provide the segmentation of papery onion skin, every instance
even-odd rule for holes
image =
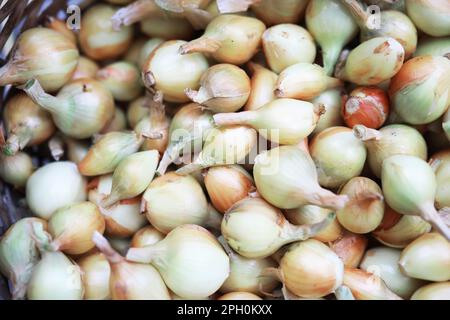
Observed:
[[[446,58],[437,56],[420,56],[415,58],[408,60],[391,81],[389,89],[389,95],[395,111],[405,122],[412,124],[427,124],[437,119],[444,114],[450,104],[450,60]]]
[[[75,44],[59,33],[53,30],[40,27],[42,28],[34,28],[24,31],[17,40],[17,46],[10,61],[0,69],[0,86],[4,86],[8,84],[23,84],[30,79],[37,78],[42,84],[45,90],[52,92],[59,90],[62,86],[70,80],[78,62],[79,54]]]
[[[406,11],[409,16],[418,28],[428,34],[435,37],[450,36],[450,4],[445,0],[409,0],[405,1]]]
[[[448,281],[446,282],[442,282],[429,284],[424,286],[420,288],[412,295],[411,300],[450,300],[450,282]]]
[[[35,171],[27,181],[26,192],[26,197],[28,205],[34,214],[39,217],[46,219],[50,218],[54,211],[64,206],[69,205],[86,200],[87,195],[86,188],[86,180],[82,177],[75,164],[71,162],[55,162],[46,165]]]
[[[19,189],[25,187],[28,179],[32,174],[34,170],[34,166],[31,158],[27,153],[23,152],[19,152],[12,156],[8,156],[0,155],[0,176],[2,180],[10,184]]]
[[[280,271],[282,275],[283,282],[287,289],[296,295],[306,298],[319,298],[331,293],[342,284],[344,272],[344,264],[334,252],[326,245],[314,239],[310,239],[305,241],[294,244],[290,246],[280,262]]]
[[[99,61],[109,59],[115,59],[122,55],[130,46],[133,39],[133,29],[130,27],[124,27],[119,31],[114,31],[111,19],[115,12],[115,7],[103,4],[99,4],[90,8],[82,14],[81,25],[79,37],[80,46],[86,55],[91,58]]]
[[[146,226],[135,233],[131,241],[130,247],[144,247],[149,245],[153,245],[160,241],[164,239],[165,235],[152,226]]]
[[[417,49],[414,54],[414,57],[428,55],[439,56],[443,56],[450,51],[450,37],[445,37],[435,38],[432,37],[428,38],[420,39]]]
[[[332,188],[336,188],[342,185],[352,178],[361,174],[367,155],[366,149],[363,143],[354,137],[351,129],[344,127],[331,127],[321,132],[314,137],[310,144],[310,154],[317,168],[319,183],[322,187]]]
[[[359,234],[354,234],[349,232],[345,232],[342,237],[330,244],[330,248],[337,254],[347,268],[357,268],[361,261],[367,248],[368,240],[366,236]]]
[[[263,300],[263,299],[255,294],[246,292],[231,292],[221,296],[216,300]]]
[[[111,268],[107,260],[103,254],[99,252],[93,252],[77,260],[77,263],[83,273],[83,281],[85,290],[84,295],[84,300],[109,300],[111,296],[109,283],[110,283]]]
[[[84,56],[80,56],[77,67],[74,72],[72,76],[71,80],[75,80],[85,78],[95,78],[96,75],[100,68],[99,67],[96,62]]]
[[[264,67],[259,64],[250,62],[247,66],[252,70],[251,85],[251,92],[246,104],[243,109],[246,111],[250,111],[255,110],[272,101],[276,99],[274,92],[276,83],[278,76],[277,74]]]

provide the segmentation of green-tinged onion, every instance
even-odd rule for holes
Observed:
[[[113,24],[111,19],[115,13],[116,8],[112,6],[104,4],[99,4],[90,8],[84,12],[81,21],[81,25],[79,37],[80,46],[87,56],[98,61],[117,58],[126,52],[131,44],[133,39],[133,29],[130,27],[125,27],[117,31],[113,29]]]
[[[306,12],[306,24],[308,29],[321,48],[323,57],[325,71],[328,76],[332,75],[340,54],[344,46],[357,35],[357,26],[350,14],[339,0],[310,0]]]
[[[131,236],[147,223],[145,216],[141,214],[140,198],[136,198],[120,201],[113,206],[108,208],[101,207],[101,204],[104,199],[111,194],[113,182],[113,175],[107,175],[99,177],[96,188],[90,190],[88,196],[90,201],[97,204],[105,220],[106,226],[106,234],[110,236],[122,238]]]
[[[77,42],[77,38],[75,33],[68,26],[66,22],[57,18],[50,16],[45,18],[44,25],[45,27],[53,30],[59,33],[64,36],[69,40],[76,46]]]
[[[150,223],[157,229],[165,235],[177,227],[186,224],[194,224],[206,226],[209,218],[209,214],[207,201],[203,191],[199,183],[191,176],[179,176],[173,172],[169,172],[153,181],[143,195],[143,208]]]
[[[272,101],[256,110],[252,111],[245,111],[237,113],[222,113],[214,115],[214,122],[219,126],[242,125],[247,125],[257,129],[263,137],[273,142],[281,144],[297,144],[311,133],[315,128],[323,109],[321,106],[315,107],[312,103],[293,99],[283,98]]]
[[[128,261],[112,248],[108,241],[98,232],[93,235],[93,241],[97,247],[104,255],[108,261],[111,269],[109,282],[111,298],[114,300],[170,300],[170,294],[161,276],[152,265],[130,262]]]
[[[321,222],[330,214],[333,212],[329,209],[323,208],[313,205],[306,205],[295,209],[286,210],[285,215],[288,220],[292,223],[296,225],[312,224]],[[320,241],[326,243],[331,242],[336,240],[342,236],[343,230],[337,219],[334,219],[329,225],[319,232],[314,236],[312,238]]]
[[[143,74],[145,86],[150,89],[154,88],[162,92],[165,100],[172,102],[188,102],[189,98],[185,94],[185,89],[197,90],[200,85],[200,80],[203,73],[208,69],[209,65],[205,57],[199,53],[195,53],[183,55],[179,53],[180,46],[186,44],[186,41],[176,40],[164,42],[154,50],[145,63],[143,67]]]
[[[362,125],[358,125],[353,128],[353,131],[356,137],[364,142],[368,150],[368,163],[372,171],[377,177],[381,177],[381,168],[384,160],[393,155],[401,154],[415,156],[426,161],[427,157],[427,144],[420,132],[414,128],[406,125],[398,124],[393,124],[384,127],[377,131],[377,130],[368,128]]]
[[[361,269],[369,273],[377,275],[385,282],[386,286],[396,294],[405,299],[409,299],[414,292],[415,291],[424,284],[424,282],[416,279],[411,278],[403,274],[400,269],[398,263],[400,259],[401,250],[384,247],[377,247],[368,250],[365,255],[361,263]]]
[[[84,300],[108,300],[111,298],[110,287],[110,282],[111,268],[104,254],[100,252],[94,252],[80,258],[77,262],[83,274],[83,282],[85,290],[84,295]]]
[[[350,129],[345,127],[331,127],[317,134],[311,142],[310,147],[310,152],[316,166],[318,174],[318,180],[320,185],[324,187],[336,188],[342,185],[354,177],[360,175],[363,169],[367,154],[364,144],[355,137]]]
[[[133,101],[128,105],[127,112],[127,117],[128,123],[131,128],[135,128],[136,126],[139,122],[150,114],[150,109],[148,103],[148,98],[147,96],[143,96]]]
[[[378,241],[388,246],[396,248],[404,248],[411,242],[422,235],[429,232],[432,226],[421,218],[416,216],[407,216],[399,214],[386,205],[384,217],[382,222],[380,225],[372,234]]]
[[[450,281],[442,282],[429,284],[424,286],[420,288],[412,295],[411,300],[450,300]]]
[[[414,57],[428,55],[439,56],[443,56],[449,52],[450,52],[450,37],[443,37],[435,38],[432,37],[428,38],[420,39],[418,44],[417,49],[414,54]]]
[[[324,112],[320,117],[315,129],[312,133],[317,134],[323,131],[328,128],[336,126],[340,126],[344,124],[341,114],[341,109],[342,101],[341,94],[339,89],[331,89],[323,92],[315,98],[309,101],[316,106],[323,106]]]
[[[41,108],[36,104],[27,96],[23,93],[19,93],[11,98],[6,104],[3,111],[3,119],[8,138],[2,148],[3,154],[11,156],[27,146],[39,145],[51,137],[55,131],[55,126],[52,121],[51,116],[47,111]]]
[[[210,110],[214,112],[235,112],[244,106],[248,99],[251,91],[251,85],[250,80],[245,71],[238,67],[231,64],[216,64],[209,68],[202,76],[200,80],[200,90],[186,89],[186,95],[193,101],[205,106]]]
[[[352,232],[360,234],[368,233],[376,229],[382,221],[384,214],[385,206],[382,191],[376,182],[366,177],[356,177],[349,180],[340,191],[340,194],[346,194],[349,196],[350,200],[344,208],[337,211],[337,218],[340,224],[346,229]]]
[[[224,15],[220,15],[213,19],[208,25],[204,33],[201,37],[181,46],[180,51],[183,54],[198,52],[211,53],[212,57],[219,62],[239,65],[249,61],[253,57],[260,45],[262,35],[265,30],[265,25],[260,20],[250,17],[228,14]]]
[[[7,64],[0,68],[0,86],[4,86],[8,84],[23,84],[31,79],[36,78],[41,82],[45,90],[53,92],[58,90],[71,79],[73,73],[77,66],[79,55],[78,49],[74,43],[63,35],[53,30],[46,28],[32,28],[22,33],[16,42],[16,48]]]
[[[67,148],[67,156],[68,160],[76,164],[78,164],[85,157],[89,150],[90,145],[87,142],[69,138],[66,138],[65,141]]]
[[[363,235],[359,234],[355,234],[348,232],[344,232],[341,238],[336,240],[330,244],[330,248],[337,254],[347,268],[356,268],[359,266],[367,247],[368,241],[367,237]]]
[[[187,19],[180,17],[176,17],[168,15],[163,12],[161,13],[156,13],[152,14],[147,18],[141,21],[140,26],[140,30],[146,35],[153,38],[159,38],[169,40],[187,40],[192,39],[194,34],[194,30],[191,24]]]
[[[305,240],[316,235],[331,223],[335,216],[331,213],[318,223],[296,226],[289,223],[279,210],[260,198],[246,198],[237,203],[227,211],[222,222],[222,234],[230,247],[243,256],[249,258],[264,258],[273,254],[284,245],[290,243],[301,240]]]
[[[327,76],[324,69],[318,65],[314,64],[301,62],[293,65],[283,70],[280,74],[276,84],[275,95],[279,98],[292,98],[305,100],[309,100],[315,98],[324,91],[329,89],[338,87],[343,84],[341,80]]]
[[[230,292],[219,297],[217,300],[263,300],[263,299],[255,294],[247,292]]]
[[[191,163],[177,170],[177,173],[182,174],[189,174],[203,168],[220,165],[229,165],[239,163],[244,160],[247,155],[251,152],[256,143],[257,138],[257,134],[254,129],[244,126],[233,126],[229,127],[224,127],[217,129],[210,129],[205,139],[205,144],[199,156]]]
[[[206,189],[213,205],[219,212],[224,213],[239,201],[247,197],[249,193],[255,189],[253,178],[244,168],[238,165],[232,165],[228,166],[220,166],[209,168],[204,175],[204,181]]]
[[[116,168],[113,175],[112,189],[109,195],[101,201],[102,207],[109,207],[121,200],[129,199],[137,196],[145,191],[154,177],[159,158],[159,153],[155,150],[150,151],[145,151],[132,154],[123,159]]]
[[[442,126],[447,137],[450,141],[450,112],[448,109],[447,111],[443,118]]]
[[[405,52],[401,44],[393,38],[389,37],[375,37],[362,43],[350,52],[343,65],[338,67],[336,71],[336,76],[343,80],[349,81],[358,85],[376,85],[393,77],[399,71],[403,64]]]
[[[364,8],[355,0],[346,0],[344,3],[352,14],[361,29],[360,38],[362,42],[377,37],[390,37],[396,39],[403,47],[405,51],[405,58],[410,57],[416,49],[417,43],[417,32],[416,28],[408,16],[401,12],[394,10],[386,10],[380,12],[379,21],[379,25],[375,25],[370,19],[370,16]]]
[[[34,102],[51,113],[56,126],[65,134],[70,137],[81,139],[87,138],[99,132],[111,119],[114,112],[114,100],[110,92],[98,81],[86,78],[73,81],[62,88],[56,97],[50,95],[45,92],[37,80],[31,80],[22,88]]]
[[[422,31],[432,36],[436,37],[449,36],[450,34],[450,4],[445,0],[405,0],[406,12],[418,28]]]
[[[250,111],[255,110],[272,101],[276,99],[274,92],[278,76],[277,74],[257,63],[249,62],[248,65],[252,72],[251,83],[251,90],[250,95],[244,108],[245,111]]]
[[[131,241],[130,247],[144,247],[156,244],[158,242],[164,239],[165,235],[152,226],[146,226],[135,233]]]
[[[130,101],[138,97],[142,90],[140,75],[138,68],[129,62],[119,61],[106,66],[97,72],[96,79],[102,83],[111,93],[115,100],[120,101]]]
[[[13,299],[23,299],[26,293],[27,285],[31,277],[34,266],[38,263],[40,255],[32,234],[34,228],[37,232],[40,230],[44,231],[47,227],[46,221],[38,218],[24,218],[11,226],[2,237],[0,241],[0,272],[10,280],[10,289]],[[40,227],[32,227],[37,224]]]
[[[255,159],[255,163],[253,173],[258,192],[271,204],[284,209],[292,209],[309,204],[316,205],[335,210],[343,208],[348,200],[348,196],[344,195],[338,196],[331,192],[320,187],[318,183],[318,179],[315,165],[309,154],[296,146],[282,146],[259,154]]]
[[[0,155],[0,176],[2,180],[10,184],[19,189],[25,187],[28,179],[32,174],[34,170],[34,166],[31,158],[27,153],[23,152],[17,152],[14,156],[10,156]]]
[[[408,276],[419,279],[434,281],[446,281],[450,280],[450,242],[442,236],[436,233],[429,233],[423,235],[412,242],[403,250],[400,258],[399,265],[403,273]]]
[[[269,28],[265,31],[262,37],[262,44],[267,62],[273,72],[280,73],[286,68],[300,62],[310,63],[314,62],[316,54],[316,49],[313,38],[307,30],[295,24],[280,24]]]
[[[443,221],[437,212],[434,206],[434,202],[437,188],[436,178],[432,167],[423,160],[413,156],[405,155],[395,155],[384,160],[382,167],[382,172],[381,176],[383,191],[387,204],[393,209],[401,214],[421,216],[424,220],[428,222],[441,233],[443,234],[446,239],[450,240],[450,229]]]
[[[95,78],[96,75],[99,69],[99,67],[96,62],[84,56],[80,56],[77,67],[74,72],[72,76],[71,80],[75,80],[85,78]]]
[[[437,184],[437,191],[435,199],[435,203],[438,209],[441,209],[446,207],[450,207],[450,151],[446,150],[433,155],[430,162],[435,172]]]
[[[397,295],[388,288],[382,279],[378,276],[359,269],[346,268],[344,274],[344,279],[343,284],[348,287],[351,291],[356,300],[402,300],[402,298]]]
[[[163,175],[166,171],[169,165],[181,155],[194,153],[201,149],[203,142],[207,135],[208,131],[213,128],[213,120],[211,111],[205,110],[200,104],[192,103],[184,106],[175,114],[171,122],[168,136],[170,137],[170,141],[158,167],[158,174]]]
[[[106,133],[118,131],[122,131],[126,130],[127,126],[127,122],[125,114],[121,108],[117,107],[115,107],[115,109],[113,117],[107,125],[101,129],[100,134],[106,134]]]
[[[206,298],[218,290],[228,277],[230,270],[230,263],[228,257],[215,237],[205,229],[196,225],[183,225],[173,230],[167,235],[165,239],[153,245],[142,248],[132,248],[128,251],[127,258],[130,261],[134,261],[146,263],[150,263],[157,268],[170,290],[180,297],[187,299],[193,299]]]
[[[86,200],[87,195],[86,186],[86,180],[82,177],[75,164],[71,162],[54,162],[46,165],[35,171],[27,181],[26,190],[26,195],[27,203],[33,213],[37,216],[45,219],[49,219],[55,210],[65,206],[74,204]]]
[[[427,124],[441,117],[450,105],[450,60],[444,57],[436,56],[421,56],[408,60],[405,64],[391,81],[389,89],[390,98],[396,113],[405,121],[412,124]]]
[[[159,38],[154,38],[152,39],[147,41],[140,50],[137,63],[139,67],[143,67],[146,61],[156,48],[164,42],[165,41]]]
[[[53,238],[52,246],[54,250],[59,250],[72,255],[76,255],[86,253],[95,246],[91,239],[94,232],[96,231],[103,233],[105,229],[105,221],[96,205],[90,202],[82,202],[77,204],[60,208],[54,212],[48,222],[48,229]]]

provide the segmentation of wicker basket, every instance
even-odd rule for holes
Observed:
[[[83,8],[89,5],[93,1],[85,0],[6,0],[0,0],[0,48],[2,48],[0,54],[0,66],[4,64],[8,59],[14,47],[14,41],[20,33],[30,28],[41,24],[46,17],[53,16],[63,19],[66,15],[66,7],[71,4],[78,5]],[[0,236],[5,232],[10,225],[22,218],[30,215],[30,213],[21,202],[23,195],[18,193],[5,184],[0,179]],[[5,279],[0,276],[0,300],[9,299],[10,297],[7,283]],[[2,110],[3,104],[7,98],[15,89],[8,86],[6,87],[0,87],[0,110]],[[44,156],[37,150],[31,150],[31,153],[38,162],[45,161]]]

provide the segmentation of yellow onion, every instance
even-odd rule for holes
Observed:
[[[17,40],[15,50],[12,54],[9,62],[0,68],[0,86],[4,86],[8,84],[23,84],[29,80],[35,78],[42,83],[43,88],[48,91],[53,92],[58,90],[71,79],[73,73],[77,66],[79,55],[76,45],[63,35],[53,30],[46,28],[33,28],[23,32]]]
[[[384,10],[379,13],[379,25],[375,25],[370,19],[370,16],[365,9],[361,6],[359,2],[355,0],[346,0],[344,3],[352,14],[361,29],[360,38],[362,42],[377,37],[391,37],[398,41],[404,48],[406,58],[410,57],[416,49],[417,43],[417,31],[414,25],[408,16],[401,12],[394,10]]]
[[[393,124],[384,127],[379,130],[368,128],[362,125],[357,125],[353,128],[353,132],[357,138],[364,142],[368,150],[368,163],[372,171],[377,177],[381,177],[381,168],[384,160],[393,155],[401,154],[415,156],[424,160],[427,160],[427,145],[422,135],[415,128],[401,124]]]
[[[46,94],[37,80],[31,80],[25,85],[23,89],[34,102],[51,113],[56,126],[65,134],[70,137],[81,139],[87,138],[99,132],[111,119],[114,112],[114,100],[110,92],[98,81],[86,78],[73,81],[62,88],[56,97]]]
[[[443,221],[434,207],[434,202],[437,187],[435,175],[431,166],[421,159],[413,156],[405,155],[395,155],[384,160],[382,167],[382,172],[381,176],[383,192],[387,204],[393,209],[401,214],[421,216],[424,220],[428,222],[441,233],[443,234],[446,239],[450,240],[450,229]]]
[[[325,110],[321,115],[317,124],[312,134],[317,134],[323,131],[328,128],[336,126],[342,126],[344,123],[341,114],[341,109],[342,101],[341,94],[339,89],[331,89],[323,92],[315,98],[309,101],[316,106],[321,106]]]
[[[430,37],[426,38],[420,39],[418,44],[417,49],[414,54],[414,57],[428,55],[439,56],[443,56],[450,51],[450,37],[440,37],[438,38]]]
[[[334,70],[335,65],[344,46],[357,35],[357,25],[341,2],[337,0],[310,0],[307,8],[305,17],[307,28],[321,48],[323,57],[325,71],[328,76],[332,75]]]
[[[217,129],[210,129],[205,139],[205,144],[199,156],[191,163],[177,170],[177,174],[189,174],[202,168],[207,168],[212,166],[237,164],[244,160],[256,144],[257,134],[254,129],[244,126],[233,126],[229,127],[224,127]]]
[[[127,27],[133,24],[151,16],[162,12],[154,0],[139,0],[133,2],[127,6],[119,9],[115,12],[111,19],[113,28],[115,30],[121,30],[124,26]]]
[[[105,134],[109,132],[120,131],[126,130],[127,126],[127,122],[125,114],[120,107],[115,107],[115,109],[113,117],[108,124],[104,127],[102,129],[99,134]]]
[[[140,37],[136,39],[135,39],[125,55],[123,56],[123,60],[132,64],[138,67],[141,67],[141,64],[139,64],[139,58],[143,48],[148,39],[147,37]],[[145,59],[148,57],[146,54]]]
[[[164,42],[165,41],[159,38],[153,38],[144,43],[144,44],[140,50],[138,57],[137,65],[140,67],[144,66],[145,63],[147,59],[153,52],[156,48]]]
[[[73,30],[69,29],[67,23],[64,21],[54,17],[50,16],[49,16],[45,18],[44,26],[57,32],[64,36],[69,40],[76,46],[77,44],[77,38]]]
[[[301,62],[310,63],[314,62],[316,54],[316,48],[313,38],[307,30],[295,24],[278,24],[278,25],[268,28],[264,33],[262,37],[262,44],[267,62],[273,72],[279,73],[290,66]]]
[[[110,289],[110,281],[111,269],[108,261],[103,253],[99,252],[93,252],[77,260],[77,263],[83,273],[83,277],[82,277],[85,290],[84,295],[84,300],[109,300],[111,296]]]
[[[150,114],[150,110],[148,102],[148,98],[147,96],[143,96],[136,99],[129,104],[127,110],[127,117],[128,123],[131,128],[135,128],[136,126],[139,122]]]
[[[119,61],[106,66],[97,72],[96,79],[99,81],[109,90],[116,101],[130,101],[136,98],[140,95],[142,88],[139,70],[131,63],[123,61]]]
[[[384,247],[377,247],[368,250],[365,255],[361,263],[361,269],[380,277],[385,283],[388,288],[396,294],[405,299],[409,299],[414,292],[415,291],[424,284],[424,282],[416,279],[411,278],[403,274],[400,269],[398,263],[400,259],[401,250]]]
[[[301,240],[305,240],[314,236],[328,226],[335,217],[332,213],[328,215],[318,223],[298,226],[293,225],[288,222],[279,209],[272,206],[260,198],[247,198],[238,202],[227,211],[222,222],[222,234],[230,247],[243,256],[249,258],[264,258],[273,254],[284,245],[290,243]]]
[[[349,53],[347,58],[341,67],[339,65],[336,71],[336,76],[343,80],[349,81],[358,85],[376,85],[393,77],[399,71],[403,64],[405,52],[401,44],[393,38],[389,37],[376,37],[363,42]]]
[[[135,153],[126,157],[119,163],[114,172],[111,191],[109,195],[100,202],[103,207],[109,207],[121,200],[129,199],[137,196],[145,191],[154,177],[159,158],[159,153],[155,150]]]
[[[3,119],[8,138],[2,148],[4,154],[11,156],[27,146],[39,145],[51,137],[55,131],[55,127],[49,113],[36,104],[27,96],[23,92],[11,97],[4,107],[3,114]]]
[[[436,37],[449,36],[450,34],[450,4],[445,0],[407,0],[405,3],[407,13],[414,23],[420,30],[432,36]]]
[[[129,199],[120,201],[110,208],[105,208],[101,207],[101,203],[105,197],[109,196],[111,193],[113,182],[113,175],[106,175],[100,177],[97,181],[93,180],[97,184],[96,188],[90,190],[88,197],[90,201],[98,205],[101,213],[105,219],[106,227],[105,233],[110,236],[122,238],[131,236],[147,223],[145,216],[141,214],[140,198]]]
[[[148,219],[153,226],[165,235],[180,225],[189,224],[195,224],[205,226],[208,221],[209,215],[207,200],[199,183],[191,176],[179,176],[173,172],[169,172],[153,181],[144,193],[142,206]]]
[[[23,152],[19,152],[12,156],[5,156],[0,154],[0,176],[3,181],[8,183],[19,189],[25,187],[28,179],[32,174],[34,170],[34,166],[31,158],[27,153]]]
[[[250,17],[228,14],[220,15],[213,19],[208,25],[204,33],[201,37],[181,46],[180,51],[183,54],[198,52],[210,53],[213,58],[219,62],[224,63],[228,63],[238,65],[248,62],[254,55],[258,49],[261,43],[261,37],[266,28],[264,24],[260,20]]]
[[[348,287],[351,291],[356,300],[403,300],[389,289],[381,278],[376,275],[369,273],[359,269],[346,268],[344,274],[344,285]]]
[[[450,60],[444,57],[436,56],[421,56],[408,60],[405,64],[391,81],[389,89],[389,93],[395,112],[406,122],[412,124],[427,124],[441,117],[450,105]]]
[[[219,212],[224,213],[237,202],[247,197],[249,193],[255,189],[253,178],[244,168],[238,165],[232,165],[228,166],[220,166],[209,168],[204,175],[204,181],[206,189],[213,205]]]
[[[380,7],[380,9],[385,10],[392,9],[397,10],[403,12],[405,11],[405,0],[366,0],[362,1],[364,2],[368,5],[376,5]]]
[[[448,139],[450,140],[450,112],[448,109],[443,118],[443,121],[442,126]]]
[[[76,80],[86,78],[95,78],[96,75],[99,69],[99,67],[96,62],[84,56],[80,56],[77,67],[74,72],[72,76],[71,80]]]
[[[128,251],[127,258],[130,261],[134,261],[144,263],[150,263],[157,268],[170,290],[178,296],[185,299],[196,299],[205,298],[216,292],[220,288],[227,278],[230,270],[229,259],[219,243],[214,236],[205,229],[196,225],[184,225],[176,228],[169,233],[166,238],[154,245],[141,248],[132,248]]]
[[[448,281],[446,282],[434,283],[426,285],[420,288],[412,295],[411,300],[450,300],[450,282]]]
[[[214,112],[235,112],[244,106],[248,99],[251,91],[251,85],[250,80],[246,73],[240,68],[231,64],[216,64],[209,68],[202,76],[200,80],[200,90],[186,89],[186,95],[193,101],[205,106],[210,110]]]
[[[399,263],[400,268],[405,275],[415,278],[432,281],[446,281],[450,280],[450,243],[442,236],[437,233],[429,233],[423,235],[412,242],[402,251]]]
[[[437,191],[435,199],[435,203],[438,209],[441,209],[446,207],[450,207],[450,153],[447,149],[446,151],[442,151],[432,156],[430,162],[435,172],[437,184]]]
[[[388,246],[396,248],[404,248],[412,241],[431,230],[431,226],[421,218],[416,216],[407,216],[399,214],[386,205],[383,220],[379,227],[371,233],[380,242]]]
[[[315,98],[325,90],[341,86],[343,81],[327,76],[323,68],[315,64],[301,62],[293,65],[283,70],[280,74],[276,84],[275,95],[279,98],[292,98],[304,100],[309,100]]]
[[[319,241],[312,239],[296,243],[290,246],[287,251],[280,260],[280,266],[278,270],[282,281],[285,287],[294,294],[300,297],[307,298],[318,298],[323,297],[333,292],[342,284],[344,273],[344,264],[334,252],[327,246]]]
[[[194,34],[194,30],[191,24],[187,19],[180,17],[170,16],[163,12],[157,12],[159,13],[154,13],[145,19],[141,21],[140,26],[141,31],[146,35],[153,38],[159,38],[169,40],[187,40],[192,39]]]
[[[49,232],[54,238],[52,245],[54,250],[59,250],[72,255],[76,255],[85,253],[94,247],[94,243],[91,241],[92,235],[95,231],[103,233],[105,229],[105,221],[96,205],[90,202],[82,202],[77,204],[60,208],[54,212],[48,222],[48,228]]]
[[[263,137],[273,142],[281,144],[297,144],[309,135],[315,128],[323,109],[319,104],[316,108],[312,103],[293,99],[283,98],[270,102],[256,110],[252,111],[245,111],[237,113],[221,113],[214,115],[214,121],[217,126],[244,125],[250,126],[258,130]]]
[[[244,108],[245,111],[250,111],[255,110],[272,101],[276,99],[274,92],[276,83],[278,76],[277,74],[257,63],[249,62],[248,65],[252,72],[251,85],[251,90],[250,95]]]
[[[65,141],[67,148],[67,156],[68,160],[76,164],[77,164],[85,157],[88,152],[90,145],[87,143],[83,141],[78,140],[69,138],[66,138]]]
[[[358,234],[354,234],[349,232],[345,232],[342,237],[336,240],[330,244],[330,248],[337,254],[347,268],[357,268],[359,265],[364,255],[368,243],[368,239],[364,235]]]
[[[163,175],[166,171],[169,165],[173,162],[182,154],[189,154],[194,153],[201,149],[204,140],[208,131],[213,128],[212,112],[206,110],[200,105],[195,103],[191,103],[180,108],[173,118],[170,125],[169,132],[170,141],[158,167],[158,174]]]
[[[217,300],[263,300],[263,299],[255,294],[246,292],[230,292],[219,297]]]
[[[79,38],[80,47],[87,56],[98,61],[117,58],[127,51],[131,44],[133,39],[133,29],[130,27],[125,27],[120,30],[114,30],[112,21],[111,19],[115,12],[116,8],[112,6],[104,4],[98,4],[84,11],[82,17]]]
[[[342,185],[354,177],[360,175],[363,169],[367,154],[364,144],[354,136],[351,129],[344,127],[331,127],[317,134],[311,142],[310,147],[310,154],[317,168],[319,184],[324,187],[336,188]]]
[[[329,215],[333,212],[329,209],[323,208],[313,205],[306,205],[295,209],[286,210],[285,215],[288,220],[292,223],[296,225],[301,225],[318,223],[324,220]],[[331,242],[336,240],[342,236],[343,230],[337,219],[334,219],[329,225],[319,232],[314,236],[312,238],[320,241],[326,243]]]
[[[10,290],[13,299],[23,299],[26,293],[27,285],[31,277],[34,266],[39,262],[39,252],[33,237],[32,232],[39,233],[47,228],[47,221],[37,218],[24,218],[13,224],[5,233],[0,240],[0,271],[10,282]]]
[[[147,226],[140,229],[140,230],[135,233],[131,241],[130,247],[143,247],[156,244],[158,242],[164,239],[165,235],[152,226]]]
[[[86,200],[87,195],[86,186],[86,180],[82,177],[75,164],[71,162],[55,162],[46,165],[35,171],[27,181],[26,190],[26,195],[27,203],[33,213],[40,218],[49,219],[54,211],[62,207],[74,204]]]
[[[179,47],[187,43],[181,40],[174,40],[165,42],[155,49],[148,58],[143,67],[143,71],[144,83],[147,88],[154,88],[162,92],[165,100],[172,102],[188,102],[189,98],[185,94],[185,89],[190,89],[195,90],[199,88],[202,74],[208,69],[209,65],[205,57],[199,53],[195,53],[184,55],[179,54]]]
[[[260,153],[255,159],[255,163],[253,173],[258,192],[260,193],[265,200],[279,208],[288,209],[298,208],[298,207],[309,204],[316,205],[334,210],[342,209],[348,200],[348,196],[344,195],[336,195],[330,191],[322,188],[318,185],[316,168],[313,161],[307,152],[295,146],[282,146]]]
[[[352,232],[360,234],[368,233],[376,229],[382,221],[384,214],[385,206],[382,191],[376,182],[366,177],[356,177],[351,179],[344,185],[340,191],[340,194],[345,194],[349,196],[350,200],[345,207],[337,211],[337,218],[340,224],[346,229]]]
[[[100,233],[95,232],[92,240],[100,251],[105,256],[109,263],[111,269],[109,283],[110,292],[112,300],[170,300],[170,294],[161,276],[152,265],[130,262],[128,261],[112,248],[108,242]]]

